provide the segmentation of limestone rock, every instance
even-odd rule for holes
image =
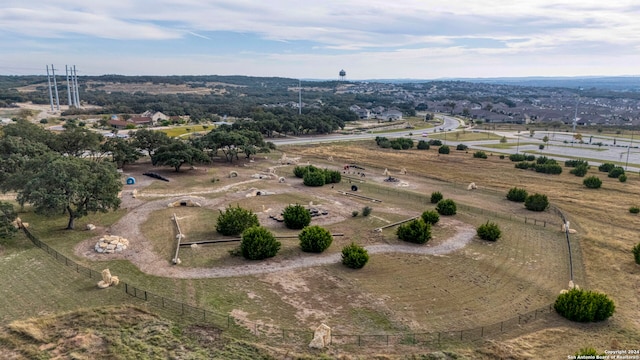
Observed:
[[[91,230],[95,230],[96,226],[93,224],[87,224],[86,226],[86,230],[91,231]]]
[[[102,289],[106,288],[110,286],[115,286],[119,284],[119,278],[116,276],[112,276],[109,269],[104,269],[101,274],[102,274],[102,280],[100,280],[97,284],[98,287]]]
[[[321,324],[314,332],[314,336],[312,340],[309,345],[310,349],[311,348],[321,349],[329,345],[331,338],[331,328],[325,324]]]

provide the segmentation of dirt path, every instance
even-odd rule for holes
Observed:
[[[121,259],[130,261],[145,273],[158,276],[178,278],[218,278],[261,274],[277,272],[337,263],[341,261],[341,253],[328,254],[302,254],[291,259],[283,260],[270,260],[238,266],[224,266],[212,268],[186,268],[173,265],[166,259],[153,252],[151,244],[141,231],[140,224],[144,223],[152,212],[158,210],[166,208],[167,203],[187,198],[183,196],[178,196],[147,202],[132,197],[130,192],[124,192],[123,197],[123,207],[128,208],[129,212],[121,219],[106,231],[130,239],[131,245],[124,253],[107,255],[96,253],[93,248],[97,239],[93,238],[82,242],[75,249],[76,254],[95,261]],[[472,240],[475,235],[475,229],[471,226],[453,219],[446,219],[458,231],[455,235],[437,245],[398,245],[378,244],[370,245],[365,247],[370,254],[389,253],[403,253],[429,255],[438,255],[450,253],[462,248]],[[213,208],[228,202],[228,198],[207,199],[199,197],[191,197],[204,207]],[[242,193],[228,195],[231,196],[244,196]]]

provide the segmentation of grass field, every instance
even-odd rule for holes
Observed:
[[[290,174],[292,167],[278,169],[279,175],[288,177],[285,184],[263,182],[206,197],[213,200],[222,195],[259,214],[261,221],[266,220],[265,207],[277,211],[288,203],[315,204],[328,207],[335,217],[323,224],[333,232],[345,233],[345,238],[336,238],[328,253],[337,253],[346,242],[397,244],[391,228],[375,236],[371,229],[434,208],[426,200],[432,191],[439,191],[462,205],[456,219],[475,226],[492,219],[502,227],[505,236],[494,244],[475,239],[462,250],[441,256],[424,256],[388,253],[373,255],[365,268],[356,272],[337,264],[257,275],[215,279],[181,279],[146,275],[126,260],[92,262],[74,255],[74,245],[92,235],[85,231],[63,231],[66,218],[44,218],[28,213],[21,214],[39,237],[64,254],[100,271],[104,266],[129,283],[166,297],[222,313],[230,313],[239,321],[288,328],[312,328],[322,321],[330,324],[337,333],[368,333],[462,329],[497,322],[552,302],[568,281],[565,243],[559,230],[559,218],[551,212],[531,213],[518,204],[504,200],[504,195],[513,185],[548,195],[553,205],[560,208],[579,232],[572,238],[575,254],[575,279],[580,286],[606,292],[616,300],[617,312],[606,325],[588,333],[588,345],[578,340],[587,330],[582,326],[560,321],[490,346],[490,353],[524,350],[530,344],[549,342],[568,354],[587,345],[602,349],[631,346],[640,340],[636,310],[640,305],[634,284],[637,268],[629,251],[636,242],[640,217],[628,213],[628,207],[640,205],[640,178],[632,175],[625,184],[608,178],[592,168],[588,175],[598,175],[604,182],[600,190],[586,190],[581,178],[568,174],[548,175],[513,168],[513,162],[493,156],[488,159],[473,159],[471,154],[454,150],[448,155],[439,155],[435,149],[399,151],[378,148],[371,142],[288,147],[284,150],[322,167],[337,167],[345,163],[356,163],[366,168],[368,182],[359,184],[361,193],[383,200],[378,204],[339,195],[336,190],[348,190],[351,184],[345,180],[334,188],[306,189]],[[97,304],[101,294],[88,279],[76,279],[63,266],[33,257],[39,251],[23,240],[3,244],[0,272],[14,284],[30,284],[12,287],[13,298],[0,301],[2,321],[25,318],[26,310],[15,305],[35,292],[32,307],[43,313]],[[216,208],[182,208],[157,210],[142,226],[143,233],[152,240],[154,250],[169,262],[175,250],[175,233],[169,216],[175,211],[188,240],[215,237]],[[247,263],[228,254],[233,245],[180,249],[185,267],[209,267]],[[169,183],[156,182],[144,191],[169,195],[179,191],[207,188],[213,174],[193,171],[179,175]],[[274,262],[304,256],[298,249],[296,239],[287,239]],[[105,227],[121,218],[121,212],[80,219],[78,228],[89,222]],[[382,181],[384,168],[409,184],[405,189]],[[244,194],[252,186],[275,191],[276,195],[245,198]],[[220,186],[247,179],[256,169],[241,169],[240,179],[220,178]],[[367,205],[374,207],[370,217],[350,218],[350,213]],[[451,234],[451,228],[435,229],[434,244]],[[267,223],[273,233],[288,233],[281,225]],[[536,348],[536,355],[551,357],[558,352]],[[217,164],[215,173],[225,174],[232,168]],[[47,310],[46,304],[60,298],[60,306]],[[476,182],[479,191],[466,191],[468,182]],[[550,226],[524,224],[524,217]],[[55,280],[61,277],[74,286],[62,286]],[[118,302],[118,298],[100,298],[107,304]],[[70,289],[70,294],[84,294],[78,299],[58,289]],[[406,176],[398,174],[403,167],[409,172]],[[323,161],[332,155],[334,162]],[[494,211],[504,216],[494,218]]]
[[[193,133],[205,131],[209,131],[215,127],[210,125],[187,125],[183,126],[177,126],[159,130],[160,131],[166,133],[170,137],[178,137]]]
[[[430,138],[451,141],[451,142],[458,141],[466,141],[489,140],[498,140],[502,137],[490,132],[482,133],[471,132],[465,131],[466,132],[458,131],[454,132],[445,132],[430,134],[427,136]]]

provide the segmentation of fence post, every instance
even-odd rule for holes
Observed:
[[[546,227],[546,219],[543,224],[543,227]]]
[[[230,315],[227,315],[227,328],[231,327],[230,326]]]
[[[147,292],[145,289],[144,294],[144,300],[147,301],[148,300],[147,297]]]
[[[537,319],[537,310],[536,308],[534,315],[534,319]]]
[[[123,284],[125,285],[125,293],[129,294],[128,293],[128,283]]]
[[[362,336],[358,335],[358,346],[361,346],[361,337]]]
[[[481,337],[485,336],[484,335],[484,327],[481,327]]]
[[[521,321],[521,316],[519,313],[518,318],[518,322],[520,325]]]
[[[389,346],[389,336],[387,333],[386,338],[387,346]]]
[[[501,322],[501,334],[503,331],[503,322]]]

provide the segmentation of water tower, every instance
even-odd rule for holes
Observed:
[[[346,72],[343,68],[342,70],[340,70],[339,74],[341,82],[345,80]]]

